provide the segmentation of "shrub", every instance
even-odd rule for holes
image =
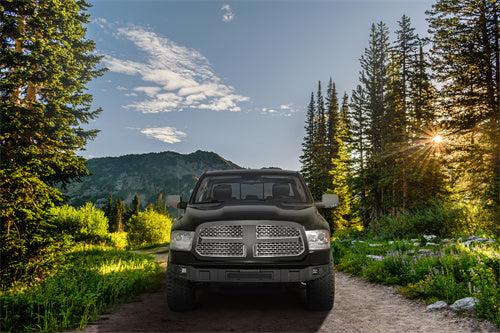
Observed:
[[[376,235],[388,238],[394,238],[413,237],[422,234],[435,234],[443,237],[465,232],[464,228],[464,220],[466,216],[464,209],[450,204],[437,201],[431,201],[428,207],[422,209],[414,212],[407,212],[401,213],[395,216],[386,215],[379,218],[370,224],[369,231]]]
[[[136,215],[132,217],[129,223],[129,227],[127,237],[129,244],[133,246],[139,246],[150,245],[168,242],[170,237],[170,229],[172,224],[172,220],[168,215],[164,215],[152,210],[149,210],[144,212],[140,212]]]
[[[111,246],[121,249],[125,249],[128,245],[127,234],[127,232],[114,232],[116,233],[112,233],[108,234],[108,238],[109,240],[108,244]]]
[[[109,220],[105,216],[103,211],[98,209],[91,203],[87,203],[86,205],[78,209],[78,210],[70,206],[65,206],[52,208],[50,212],[52,215],[52,222],[56,227],[57,231],[60,232],[72,235],[76,241],[104,242],[108,233]]]

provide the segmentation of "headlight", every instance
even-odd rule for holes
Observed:
[[[310,250],[320,250],[329,249],[330,247],[330,240],[329,231],[325,230],[309,230],[311,231],[306,231],[306,233],[308,244]]]
[[[194,232],[190,231],[173,231],[171,232],[170,243],[170,250],[185,251],[191,251],[194,236]]]

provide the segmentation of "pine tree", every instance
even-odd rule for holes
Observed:
[[[326,134],[327,136],[326,141],[327,149],[328,169],[330,170],[334,168],[334,165],[332,164],[332,160],[338,157],[338,143],[336,139],[339,125],[338,123],[339,113],[338,101],[335,83],[330,79],[327,90],[326,107]]]
[[[311,98],[307,110],[305,130],[305,136],[303,140],[302,146],[302,150],[303,154],[301,155],[300,160],[302,165],[301,172],[306,182],[309,184],[312,182],[313,169],[313,162],[315,130],[315,108],[314,93],[311,93]]]
[[[418,37],[414,32],[415,28],[411,27],[410,19],[404,14],[399,22],[398,20],[399,28],[396,32],[396,39],[395,44],[392,49],[392,60],[399,68],[393,82],[398,85],[397,90],[399,96],[395,99],[401,105],[394,104],[393,108],[388,109],[395,113],[391,118],[395,120],[394,122],[397,138],[395,167],[400,169],[402,193],[398,196],[402,196],[401,209],[406,211],[408,198],[408,169],[409,159],[408,155],[409,151],[408,124],[408,107],[411,83],[414,75],[414,56],[418,46]],[[396,188],[398,181],[397,179],[392,179],[392,214],[395,215],[395,210],[399,205],[396,204]]]
[[[136,194],[132,202],[132,215],[137,215],[140,211],[140,199],[138,195]]]
[[[329,168],[330,164],[328,158],[327,132],[326,123],[326,114],[324,98],[322,94],[321,80],[318,83],[318,89],[316,103],[315,135],[314,141],[313,168],[312,194],[315,200],[320,200],[322,195],[326,192],[330,185],[330,181]]]
[[[107,217],[109,221],[114,221],[115,217],[115,212],[113,198],[113,194],[111,193],[108,201],[105,207],[104,208],[104,213],[106,217]]]
[[[85,93],[87,83],[92,79],[101,75],[103,71],[96,68],[101,58],[94,54],[94,42],[85,38],[86,29],[84,25],[90,20],[85,12],[89,6],[84,0],[70,0],[64,1],[48,0],[44,1],[2,1],[0,14],[1,30],[1,49],[0,60],[2,67],[0,78],[1,123],[0,146],[0,179],[2,186],[2,207],[1,211],[2,235],[2,283],[8,283],[23,274],[23,269],[10,266],[27,262],[51,242],[45,212],[52,204],[63,200],[59,191],[53,187],[57,184],[64,186],[71,181],[88,174],[83,158],[76,153],[97,135],[96,130],[84,130],[79,126],[95,118],[101,110],[91,111],[92,95]]]
[[[161,214],[165,213],[164,212],[164,208],[163,199],[162,191],[160,191],[158,198],[157,204],[156,207],[156,211]]]
[[[365,51],[360,60],[361,66],[360,78],[361,88],[366,99],[364,105],[365,113],[369,120],[366,128],[366,132],[368,137],[370,150],[366,150],[367,153],[365,157],[366,168],[362,177],[365,195],[361,204],[368,215],[364,216],[364,223],[366,227],[370,220],[375,219],[384,213],[383,208],[384,194],[387,184],[381,181],[384,177],[384,166],[382,162],[383,146],[383,133],[387,128],[388,124],[384,122],[384,116],[386,108],[386,97],[388,81],[387,76],[389,46],[388,39],[388,29],[384,23],[381,22],[376,25],[372,24],[370,35],[369,46]]]
[[[334,159],[333,163],[334,167],[331,173],[333,175],[331,192],[339,195],[339,206],[332,211],[332,219],[335,229],[346,229],[351,228],[359,224],[360,220],[358,216],[357,207],[357,202],[355,198],[353,184],[351,149],[352,138],[351,137],[351,121],[349,115],[348,98],[347,94],[344,94],[341,110],[338,121],[338,128],[334,139],[336,140],[338,149],[337,155]]]
[[[364,226],[367,227],[369,219],[367,192],[367,174],[366,161],[369,150],[369,141],[368,137],[369,123],[369,116],[367,108],[367,103],[365,93],[361,85],[359,85],[352,91],[349,115],[351,120],[351,133],[353,164],[353,179],[352,184],[359,198],[359,213],[362,219]]]

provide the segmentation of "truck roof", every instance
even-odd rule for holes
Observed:
[[[234,175],[242,175],[246,174],[259,175],[297,175],[298,173],[297,171],[285,170],[270,168],[268,169],[246,169],[228,170],[224,170],[208,171],[204,173],[205,176]]]

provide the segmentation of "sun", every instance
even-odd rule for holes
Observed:
[[[432,138],[432,142],[437,143],[441,143],[443,141],[443,137],[441,135],[437,135]]]

